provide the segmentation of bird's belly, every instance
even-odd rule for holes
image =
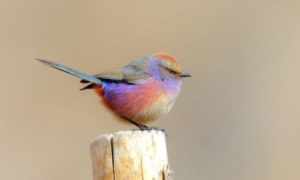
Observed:
[[[173,95],[168,95],[164,94],[157,97],[158,98],[154,101],[148,106],[143,107],[140,112],[136,115],[134,121],[139,122],[137,123],[145,124],[151,122],[168,113],[171,109],[175,101],[175,99],[176,97],[171,96]]]
[[[159,88],[157,84],[149,82],[145,85],[139,85],[117,84],[112,84],[101,90],[102,98],[105,105],[110,109],[117,115],[122,118],[126,118],[141,124],[145,124],[155,120],[164,115],[168,113],[173,105],[175,100],[179,93],[179,91],[168,91],[164,89]],[[99,95],[99,91],[95,88]]]

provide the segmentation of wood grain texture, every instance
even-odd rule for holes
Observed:
[[[128,131],[118,132],[112,135],[102,135],[96,138],[91,144],[91,151],[93,166],[93,174],[94,180],[108,180],[112,179],[117,180],[170,180],[172,173],[169,168],[165,138],[165,134],[163,132],[154,130],[148,131],[141,131],[137,130],[135,131]]]
[[[93,171],[93,179],[96,180],[114,180],[113,175],[113,164],[112,147],[111,145],[112,135],[101,135],[91,142],[90,149],[92,161]]]

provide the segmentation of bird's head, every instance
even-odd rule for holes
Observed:
[[[182,77],[191,77],[191,75],[182,71],[182,69],[179,63],[176,59],[176,58],[166,53],[158,53],[154,55],[158,60],[159,69],[162,77],[163,78],[170,79],[168,78],[179,79],[181,80]]]

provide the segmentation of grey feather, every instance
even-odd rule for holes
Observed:
[[[56,63],[48,60],[38,59],[36,60],[38,60],[44,64],[57,69],[70,74],[81,78],[89,82],[96,83],[96,84],[100,84],[102,83],[101,80],[95,77],[90,75],[76,70]]]

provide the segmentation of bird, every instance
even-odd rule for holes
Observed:
[[[156,128],[147,126],[145,125],[167,114],[171,109],[180,92],[183,78],[192,76],[189,73],[183,72],[179,63],[175,57],[166,53],[157,53],[155,54],[147,55],[133,60],[124,66],[118,69],[108,70],[94,75],[90,75],[60,64],[54,62],[49,60],[41,59],[37,58],[37,60],[48,66],[78,77],[82,79],[80,82],[86,84],[81,90],[93,89],[100,98],[105,107],[106,107],[123,122],[128,122],[136,126],[141,130],[150,130]]]

